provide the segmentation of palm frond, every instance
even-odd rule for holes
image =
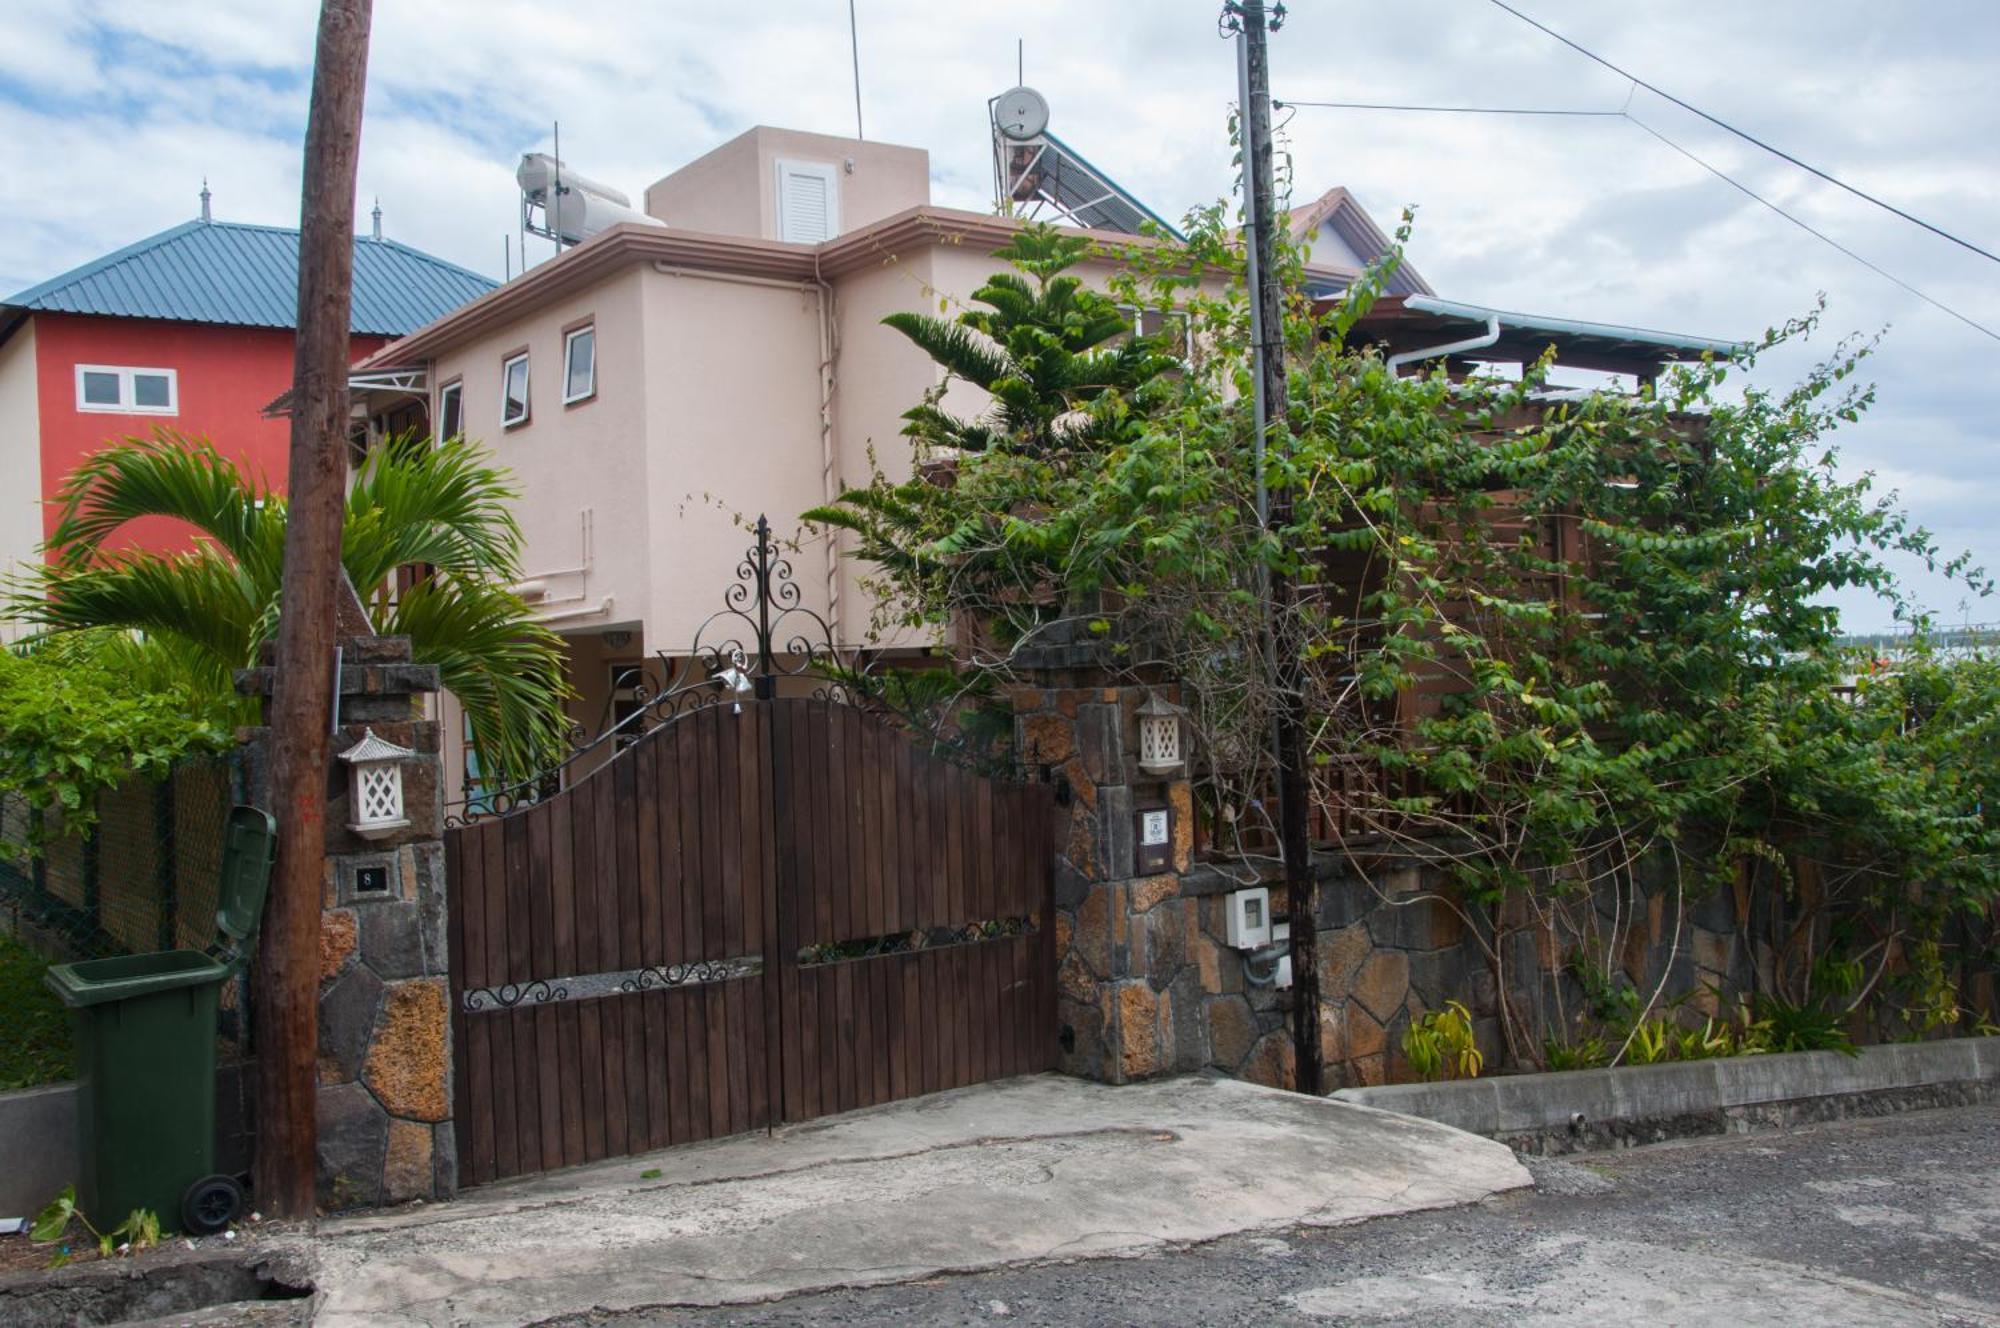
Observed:
[[[251,664],[268,604],[276,591],[211,549],[173,555],[131,551],[110,564],[77,568],[37,567],[11,582],[7,603],[10,616],[54,633],[110,629],[143,633],[150,638],[176,638],[215,657],[218,669],[231,670]]]
[[[207,441],[162,430],[145,439],[132,438],[91,455],[72,472],[55,496],[60,516],[47,544],[62,565],[76,567],[98,560],[106,542],[131,522],[146,517],[169,517],[191,524],[257,576],[277,581],[283,541],[283,503],[259,482],[247,480],[235,464]]]
[[[403,446],[396,439],[374,449],[357,473],[347,499],[341,560],[358,591],[368,599],[401,567],[422,563],[452,576],[510,582],[518,579],[521,535],[509,504],[519,493],[504,471],[489,464],[488,453],[460,437],[438,446]]]
[[[438,666],[441,684],[458,699],[467,714],[473,741],[486,768],[504,782],[525,779],[550,764],[560,751],[568,723],[560,703],[572,693],[564,679],[564,648],[560,637],[536,621],[528,605],[503,587],[486,582],[460,582],[439,576],[405,591],[379,628],[384,634],[410,636],[414,659]]]

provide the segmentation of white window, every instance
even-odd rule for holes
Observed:
[[[589,326],[570,331],[565,338],[565,374],[563,400],[566,405],[592,397],[595,392],[594,328]]]
[[[455,381],[443,386],[439,392],[437,415],[436,440],[441,443],[460,436],[463,430],[462,405],[462,381]]]
[[[76,408],[80,411],[107,413],[174,415],[178,413],[177,371],[170,369],[140,368],[81,364],[76,367]]]
[[[838,179],[833,164],[782,160],[777,161],[777,220],[778,238],[787,242],[815,244],[836,237],[839,229]]]
[[[503,389],[501,420],[503,427],[511,427],[528,421],[530,410],[529,385],[529,355],[524,352],[504,360],[502,369]]]
[[[1135,334],[1155,339],[1165,353],[1173,355],[1185,365],[1192,363],[1189,314],[1183,310],[1142,309],[1127,305],[1119,305],[1120,310],[1132,326],[1132,331],[1117,339],[1121,344]]]

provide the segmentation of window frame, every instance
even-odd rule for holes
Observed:
[[[433,436],[435,444],[442,445],[452,437],[462,435],[464,423],[464,381],[462,375],[439,386],[434,421]],[[448,398],[455,400],[458,411],[458,430],[456,434],[445,433],[446,403]]]
[[[1173,321],[1180,324],[1181,353],[1177,358],[1185,371],[1193,371],[1195,358],[1191,316],[1188,310],[1180,308],[1143,307],[1121,303],[1116,306],[1127,319],[1128,329],[1119,345],[1143,336],[1160,337],[1160,333],[1148,333],[1143,330],[1144,320],[1148,315],[1160,318],[1163,326]]]
[[[173,368],[79,363],[74,366],[75,409],[80,413],[144,415],[165,417],[179,415],[178,371]],[[84,388],[85,376],[90,373],[116,375],[118,382],[118,402],[110,405],[86,402]],[[143,406],[136,403],[136,379],[140,376],[161,377],[167,382],[168,401],[165,406]]]
[[[567,329],[564,334],[563,345],[564,374],[562,404],[566,407],[590,401],[596,397],[598,382],[594,321]],[[590,339],[590,364],[588,384],[585,390],[572,395],[570,390],[572,373],[572,357],[574,346],[578,339],[587,335]]]
[[[500,417],[503,430],[509,430],[528,424],[532,418],[531,371],[530,352],[525,348],[502,357],[500,380]],[[509,393],[508,382],[512,367],[517,363],[523,366],[522,410],[517,418],[509,419],[508,414]]]
[[[642,718],[633,722],[632,716],[644,710],[649,682],[644,658],[607,660],[607,722],[614,732],[613,749],[621,752],[636,744],[646,733],[646,721]],[[632,727],[627,731],[622,726],[629,722]]]

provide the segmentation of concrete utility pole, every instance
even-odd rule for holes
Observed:
[[[1276,197],[1271,127],[1267,36],[1285,17],[1281,3],[1268,11],[1262,0],[1234,0],[1225,6],[1224,20],[1237,33],[1242,144],[1256,393],[1253,400],[1260,525],[1285,526],[1293,511],[1289,488],[1266,492],[1261,468],[1270,421],[1283,419],[1288,409],[1281,288],[1275,253]],[[1316,1095],[1324,1091],[1319,1022],[1320,998],[1317,947],[1318,889],[1311,862],[1302,687],[1293,580],[1280,572],[1269,583],[1270,659],[1276,697],[1272,743],[1278,780],[1279,838],[1285,873],[1293,984],[1292,1020],[1298,1090]]]
[[[288,474],[288,511],[271,723],[271,798],[278,825],[277,861],[256,969],[255,1010],[258,1057],[256,1203],[263,1212],[282,1219],[311,1216],[315,1200],[318,955],[325,854],[325,829],[337,598],[343,591],[341,552],[346,456],[348,358],[357,171],[372,0],[322,0],[304,157],[296,347]]]

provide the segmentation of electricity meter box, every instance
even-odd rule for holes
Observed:
[[[1230,947],[1247,950],[1259,948],[1272,942],[1269,887],[1257,887],[1235,892],[1227,896],[1226,939]]]

